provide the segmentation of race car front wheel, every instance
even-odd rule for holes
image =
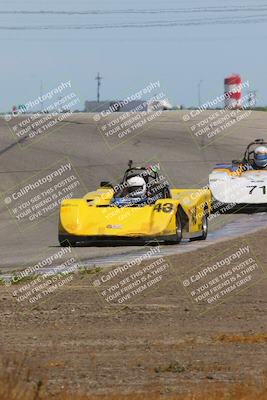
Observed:
[[[174,234],[172,239],[170,240],[165,241],[165,244],[179,244],[182,239],[182,222],[181,217],[179,213],[180,212],[177,212],[175,217],[176,221],[176,227],[175,234]]]

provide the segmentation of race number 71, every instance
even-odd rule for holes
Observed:
[[[257,188],[262,189],[264,196],[266,193],[266,187],[265,185],[260,187],[256,186],[247,186],[247,188],[250,188],[249,195],[252,195],[255,189]]]

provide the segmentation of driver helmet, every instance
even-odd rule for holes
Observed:
[[[146,184],[145,179],[139,176],[134,176],[136,177],[132,177],[127,180],[127,193],[129,197],[135,198],[144,197],[146,193]]]
[[[259,146],[255,149],[254,154],[254,162],[257,167],[261,168],[265,168],[267,165],[267,147],[265,146]]]

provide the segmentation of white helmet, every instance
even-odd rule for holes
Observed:
[[[138,176],[134,176],[136,177],[129,178],[127,181],[127,191],[129,196],[135,198],[140,197],[144,197],[146,193],[146,184],[145,180],[142,177]]]
[[[258,166],[260,168],[265,168],[267,165],[267,147],[265,146],[259,146],[255,149],[254,154],[254,161],[257,167]]]

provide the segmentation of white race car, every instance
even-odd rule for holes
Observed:
[[[233,159],[232,163],[217,164],[209,176],[209,185],[213,198],[213,213],[231,213],[236,212],[243,213],[260,212],[267,211],[267,142],[262,139],[256,139],[247,146],[243,159],[239,161]]]

